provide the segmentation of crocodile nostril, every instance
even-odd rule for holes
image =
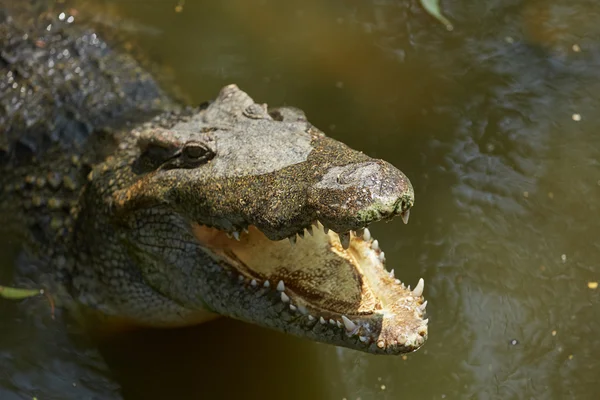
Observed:
[[[337,174],[336,182],[341,185],[357,184],[359,183],[363,184],[379,171],[378,167],[372,164],[363,165],[358,165],[353,168],[347,168]]]
[[[352,176],[355,175],[356,170],[351,170],[353,171],[345,171],[337,175],[337,179],[336,180],[338,184],[345,185],[353,183],[355,181],[355,177]]]

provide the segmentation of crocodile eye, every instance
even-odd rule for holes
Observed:
[[[198,142],[189,142],[185,144],[182,150],[183,162],[187,164],[197,165],[208,161],[212,159],[215,155],[212,150],[202,143]]]

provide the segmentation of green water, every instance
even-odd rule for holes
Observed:
[[[0,399],[78,399],[88,398],[165,399],[170,398],[211,399],[596,399],[600,372],[600,289],[589,288],[587,283],[600,281],[600,134],[600,3],[591,1],[459,0],[441,2],[456,29],[449,33],[414,2],[384,0],[186,1],[178,13],[175,1],[113,1],[97,18],[132,38],[142,52],[171,72],[174,84],[195,104],[212,98],[224,84],[236,83],[260,102],[301,107],[313,123],[333,137],[376,157],[384,158],[406,172],[416,189],[416,202],[408,226],[397,220],[371,229],[385,251],[388,264],[402,280],[413,284],[423,276],[430,320],[429,340],[421,350],[404,358],[375,356],[313,343],[224,319],[192,329],[124,334],[94,346],[77,334],[77,327],[58,324],[48,318],[23,315],[24,306],[0,302]]]

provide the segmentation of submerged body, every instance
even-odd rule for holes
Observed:
[[[66,288],[76,301],[108,315],[148,326],[181,326],[202,322],[217,313],[315,340],[375,353],[395,354],[417,350],[428,337],[422,279],[412,291],[385,270],[385,255],[366,227],[371,223],[400,215],[406,222],[415,197],[411,185],[403,173],[385,161],[373,159],[327,137],[294,108],[271,109],[254,101],[234,85],[226,86],[212,103],[197,109],[180,108],[166,97],[151,77],[129,56],[114,51],[94,33],[58,17],[59,13],[46,13],[32,19],[22,9],[2,16],[0,24],[4,60],[0,64],[0,185],[0,214],[7,222],[1,229],[20,235],[30,251],[52,268],[55,279]]]

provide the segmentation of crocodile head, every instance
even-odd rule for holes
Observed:
[[[137,276],[136,285],[146,286],[144,306],[134,305],[128,313],[142,322],[153,325],[184,325],[194,321],[187,311],[203,309],[315,340],[375,353],[395,354],[413,351],[423,344],[427,336],[422,279],[412,291],[386,270],[384,253],[366,227],[371,223],[400,215],[406,223],[414,200],[413,190],[407,176],[387,162],[370,157],[326,136],[307,121],[301,111],[291,108],[271,109],[256,103],[245,93],[233,85],[223,88],[216,100],[193,117],[169,127],[144,127],[135,131],[130,144],[124,143],[117,154],[95,168],[90,177],[93,189],[87,193],[102,204],[91,208],[108,213],[111,226],[119,240],[113,244],[137,273],[122,272],[118,275]],[[139,301],[140,293],[117,293],[113,286],[110,298],[128,297],[104,308],[114,314],[127,303]],[[161,305],[150,311],[152,304],[167,301],[177,304],[176,309]]]

